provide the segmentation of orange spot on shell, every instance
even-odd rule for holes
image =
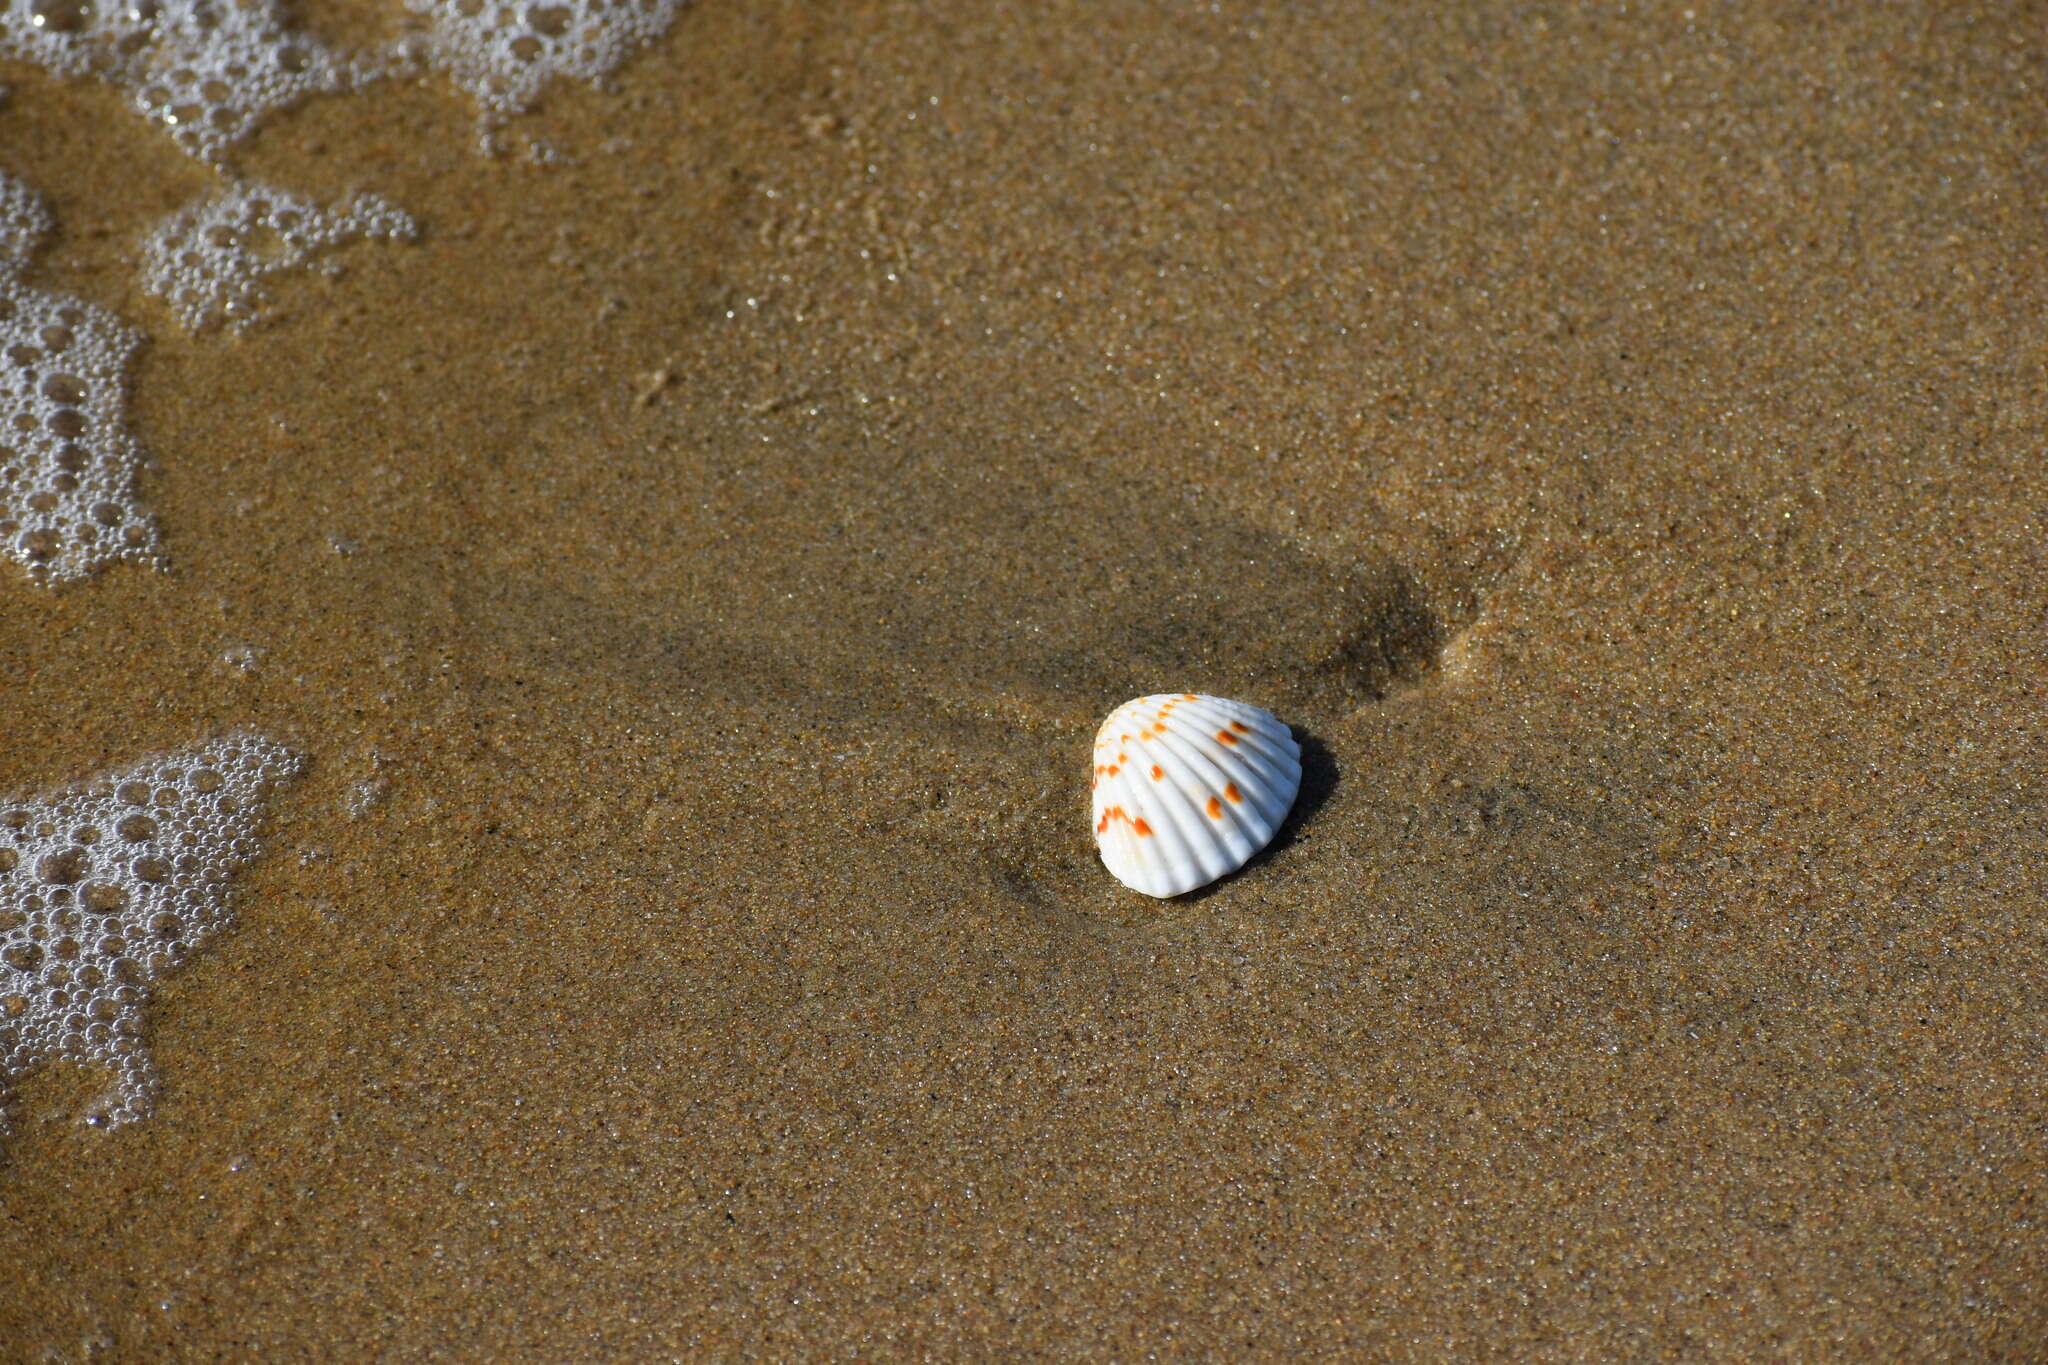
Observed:
[[[1244,798],[1234,782],[1226,783],[1225,795],[1232,803],[1242,803]]]
[[[1249,726],[1240,721],[1233,720],[1230,724],[1231,728],[1240,733],[1249,733]]]
[[[1206,807],[1209,817],[1220,819],[1223,811],[1222,802],[1216,797],[1212,796],[1207,800]]]
[[[1219,730],[1216,735],[1217,739],[1226,744],[1235,745],[1239,742],[1236,736],[1232,734],[1227,730]]]
[[[1153,832],[1152,828],[1146,820],[1141,817],[1133,819],[1121,806],[1111,806],[1098,820],[1096,828],[1098,834],[1106,833],[1111,823],[1120,821],[1129,825],[1138,836],[1150,836]]]
[[[1162,768],[1157,765],[1153,765],[1150,769],[1150,776],[1155,781],[1162,780],[1164,775]]]

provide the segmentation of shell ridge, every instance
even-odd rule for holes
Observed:
[[[1283,724],[1269,714],[1241,702],[1205,696],[1184,705],[1203,729],[1221,731],[1229,728],[1234,720],[1247,725],[1233,744],[1203,747],[1203,755],[1223,767],[1228,759],[1228,777],[1246,787],[1247,802],[1255,807],[1266,827],[1255,836],[1260,843],[1269,839],[1286,815],[1299,784],[1299,761],[1275,752],[1270,728]],[[1282,803],[1279,794],[1282,789],[1289,789],[1288,799]],[[1255,737],[1264,742],[1254,744],[1245,742]]]
[[[1161,766],[1168,772],[1171,800],[1162,799],[1160,805],[1172,807],[1175,826],[1190,849],[1190,860],[1210,881],[1223,875],[1249,855],[1234,846],[1219,848],[1216,830],[1208,826],[1198,798],[1189,790],[1185,777],[1186,765],[1167,743],[1167,736],[1159,736],[1150,743],[1166,751],[1160,755],[1169,761]]]
[[[1100,841],[1105,863],[1119,878],[1128,884],[1140,878],[1140,860],[1132,846],[1136,838],[1120,821],[1112,819]]]
[[[1235,780],[1251,785],[1251,778],[1240,773],[1234,780],[1214,755],[1206,753],[1184,739],[1170,733],[1161,737],[1159,742],[1170,747],[1189,769],[1205,764],[1215,779],[1199,798],[1194,792],[1183,789],[1183,794],[1192,808],[1207,799],[1222,799],[1226,785]],[[1232,831],[1241,835],[1248,845],[1241,856],[1248,859],[1271,830],[1258,829],[1246,820],[1246,814],[1258,815],[1263,824],[1265,814],[1255,806],[1251,812],[1244,811],[1237,802],[1222,801],[1222,806],[1229,818]]]
[[[1298,765],[1299,745],[1289,732],[1284,746],[1273,735],[1259,727],[1253,727],[1249,733],[1240,736],[1240,744],[1247,749],[1261,754],[1275,763],[1284,771],[1289,764]]]
[[[1246,762],[1260,770],[1273,786],[1293,785],[1298,786],[1300,775],[1298,748],[1291,754],[1274,742],[1270,735],[1255,727],[1248,733],[1240,737],[1237,749],[1241,751]],[[1287,739],[1290,745],[1294,743],[1290,733]],[[1281,810],[1280,817],[1284,818],[1285,810]]]
[[[1203,750],[1197,749],[1206,758],[1220,765],[1220,759],[1232,760],[1233,770],[1226,775],[1233,780],[1243,780],[1260,776],[1259,770],[1254,766],[1242,763],[1242,756],[1232,748],[1218,748],[1212,745]],[[1205,718],[1198,717],[1204,730],[1220,728],[1221,724],[1213,716]],[[1185,738],[1185,732],[1169,730],[1166,735],[1190,743]]]
[[[1202,751],[1202,757],[1223,771],[1225,780],[1240,784],[1248,801],[1270,826],[1261,837],[1267,837],[1285,815],[1284,806],[1276,812],[1260,799],[1263,795],[1273,802],[1278,802],[1278,789],[1290,784],[1285,769],[1263,762],[1255,755],[1244,751],[1242,744],[1233,747],[1211,746]]]
[[[1140,752],[1147,758],[1162,758],[1161,768],[1167,775],[1166,780],[1155,786],[1166,786],[1170,790],[1160,793],[1156,804],[1169,814],[1163,814],[1161,819],[1170,820],[1187,854],[1187,863],[1212,880],[1230,870],[1227,860],[1215,846],[1212,831],[1204,828],[1198,805],[1186,788],[1178,755],[1166,743],[1169,734],[1160,734],[1139,743]]]
[[[1220,731],[1229,729],[1234,722],[1248,727],[1233,736],[1232,748],[1258,751],[1269,757],[1276,757],[1275,748],[1270,738],[1268,726],[1281,724],[1276,719],[1245,705],[1241,714],[1215,706],[1201,708],[1205,723],[1210,728]]]
[[[1263,837],[1269,840],[1286,818],[1301,783],[1300,749],[1290,727],[1273,715],[1246,704],[1218,698],[1224,704],[1215,708],[1221,715],[1240,710],[1244,715],[1230,718],[1245,724],[1230,751],[1261,776],[1264,795],[1274,804],[1262,807],[1262,814],[1269,825]],[[1278,794],[1288,792],[1284,802]]]
[[[1132,819],[1145,819],[1152,833],[1142,841],[1133,829],[1126,829],[1125,834],[1135,861],[1165,870],[1169,881],[1177,882],[1179,878],[1172,875],[1177,862],[1192,861],[1193,851],[1179,826],[1156,808],[1157,804],[1121,774],[1112,783],[1124,792],[1126,812]],[[1143,748],[1134,744],[1134,759],[1143,757]],[[1138,762],[1130,767],[1142,767]]]
[[[1279,802],[1279,791],[1283,789],[1298,793],[1300,771],[1298,765],[1281,763],[1263,769],[1258,792],[1276,807],[1264,810],[1274,830],[1283,821],[1292,804],[1292,793],[1284,805]],[[1248,799],[1258,799],[1247,792]]]
[[[1168,879],[1176,889],[1172,894],[1186,888],[1181,886],[1190,868],[1211,880],[1222,873],[1211,871],[1210,861],[1203,856],[1202,842],[1190,831],[1183,813],[1187,803],[1162,800],[1152,804],[1160,809],[1154,837],[1163,839],[1169,829],[1180,856],[1177,866],[1169,866],[1169,871],[1175,874]]]

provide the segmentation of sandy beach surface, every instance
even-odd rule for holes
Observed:
[[[2048,1356],[2043,927],[2048,657],[2048,41],[2036,6],[695,2],[598,82],[561,78],[480,146],[478,100],[433,68],[287,102],[212,162],[188,154],[104,80],[0,62],[0,169],[43,197],[52,226],[20,282],[99,306],[141,334],[125,410],[163,557],[53,587],[0,560],[0,791],[16,802],[229,732],[253,730],[301,754],[231,883],[234,922],[140,997],[154,1108],[115,1127],[82,1122],[108,1076],[59,1058],[7,1079],[0,1153],[0,1360],[1213,1360],[2038,1361]],[[1303,797],[1272,849],[1231,879],[1169,903],[1126,892],[1098,864],[1087,820],[1090,737],[1118,702],[1166,689],[1244,698],[1289,721],[1306,749]],[[328,203],[371,192],[417,226],[274,275],[248,327],[184,326],[142,282],[149,233],[237,177]],[[336,0],[293,7],[290,21],[337,51],[388,45],[421,15]]]

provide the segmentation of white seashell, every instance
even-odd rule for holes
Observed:
[[[1159,898],[1183,894],[1238,869],[1269,842],[1290,809],[1301,783],[1300,749],[1288,727],[1264,710],[1237,701],[1195,694],[1160,694],[1130,700],[1109,715],[1095,738],[1092,812],[1101,859],[1115,877],[1132,889]]]

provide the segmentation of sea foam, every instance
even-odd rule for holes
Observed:
[[[267,791],[299,768],[293,752],[254,733],[241,732],[32,798],[0,802],[0,1085],[53,1058],[107,1068],[112,1083],[87,1116],[89,1121],[119,1125],[148,1113],[158,1081],[143,1039],[142,1013],[151,983],[231,924],[230,875],[259,852],[254,835]]]
[[[200,160],[217,161],[267,115],[314,92],[344,88],[376,70],[353,71],[309,35],[288,29],[280,6],[268,0],[19,0],[0,12],[0,56],[34,63],[62,76],[98,78],[120,89],[139,113],[166,129],[184,151]]]
[[[411,217],[375,195],[361,193],[328,210],[289,190],[243,182],[186,207],[158,224],[145,245],[144,288],[164,298],[185,328],[192,329],[223,323],[231,330],[242,330],[258,316],[267,298],[262,282],[265,277],[306,265],[331,248],[362,239],[412,240],[418,233]]]
[[[0,550],[24,564],[33,580],[46,585],[83,578],[111,559],[154,559],[157,542],[154,524],[134,495],[134,477],[143,454],[126,426],[126,374],[141,337],[103,309],[77,298],[31,288],[20,279],[30,253],[52,227],[41,197],[19,181],[0,173]]]

